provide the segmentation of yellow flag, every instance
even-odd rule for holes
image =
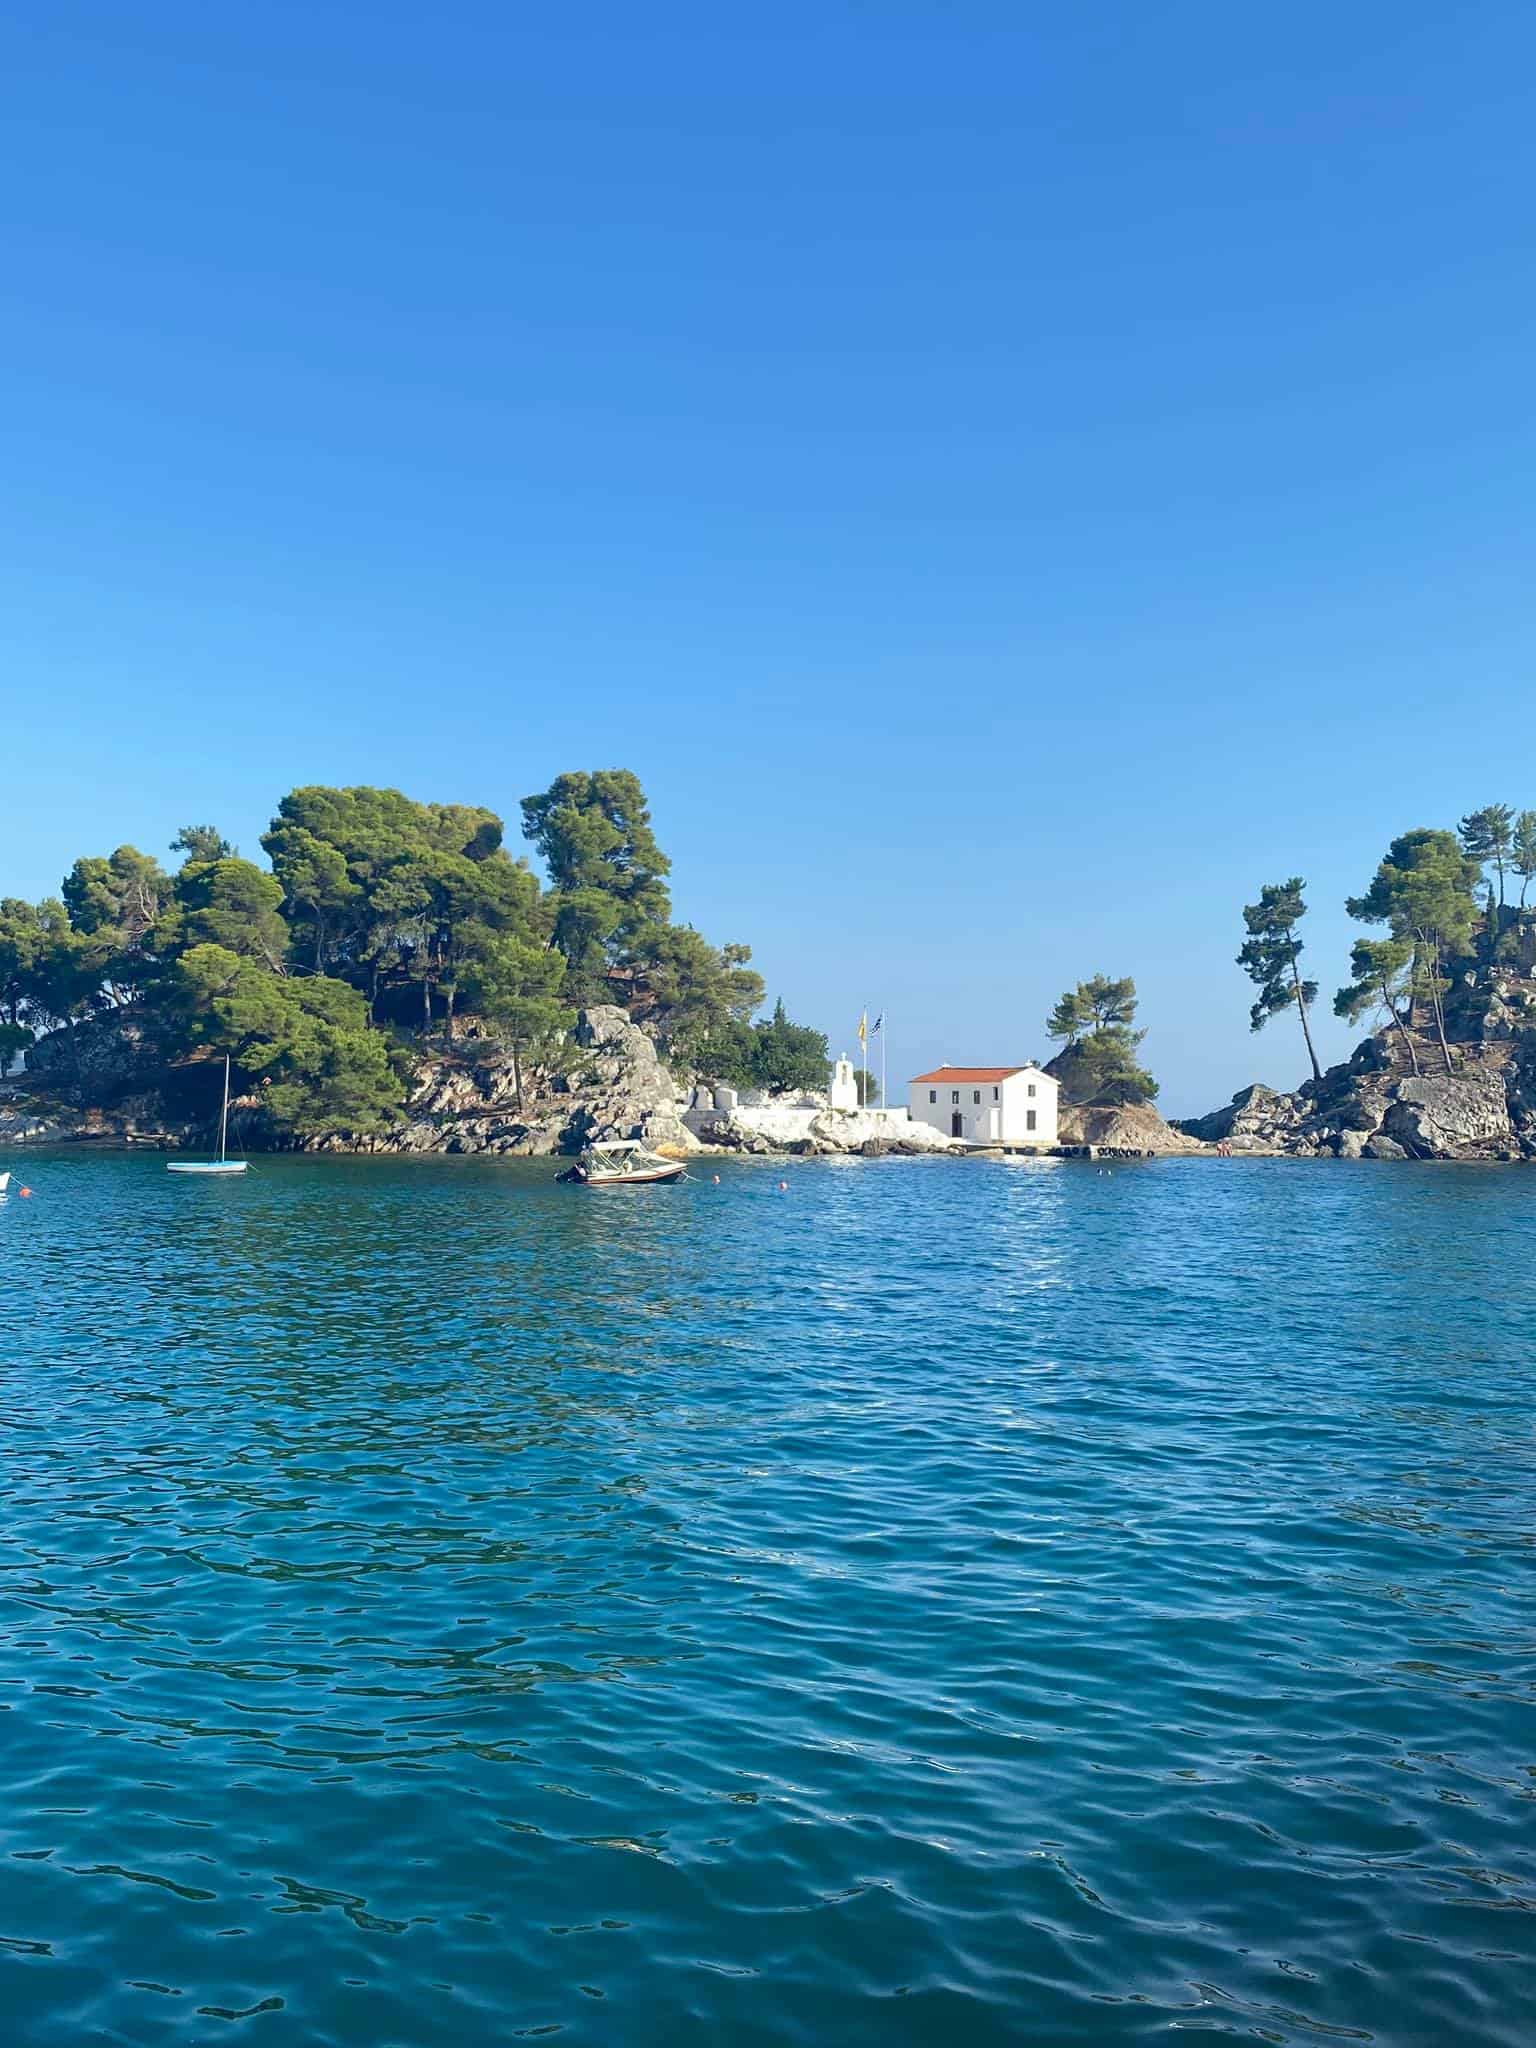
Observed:
[[[857,1035],[862,1048],[867,1047],[867,1011],[863,1011],[861,1016]]]

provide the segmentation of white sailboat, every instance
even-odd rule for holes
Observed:
[[[217,1161],[167,1161],[167,1171],[174,1173],[223,1175],[244,1173],[247,1169],[247,1163],[244,1159],[233,1160],[227,1159],[227,1128],[230,1092],[230,1057],[225,1055],[224,1087],[219,1136],[219,1155]]]

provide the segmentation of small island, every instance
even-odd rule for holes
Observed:
[[[638,777],[625,769],[569,772],[521,804],[521,826],[548,879],[506,846],[503,820],[488,808],[420,802],[392,789],[309,786],[284,796],[261,843],[268,866],[247,859],[209,824],[182,829],[174,871],[131,845],[76,860],[55,899],[0,901],[0,1143],[88,1140],[179,1147],[207,1137],[226,1055],[234,1071],[233,1116],[244,1148],[548,1155],[617,1135],[666,1151],[971,1153],[1007,1149],[1148,1155],[1255,1152],[1334,1158],[1536,1157],[1536,915],[1524,902],[1536,868],[1536,813],[1489,805],[1451,830],[1421,829],[1396,838],[1352,915],[1377,930],[1359,939],[1336,1009],[1373,1027],[1351,1060],[1324,1073],[1313,1050],[1309,1014],[1319,991],[1301,972],[1304,883],[1269,883],[1245,910],[1241,965],[1257,984],[1253,1029],[1293,1012],[1313,1076],[1291,1095],[1255,1084],[1217,1112],[1173,1127],[1156,1112],[1157,1083],[1141,1064],[1135,981],[1098,973],[1065,992],[1044,1024],[1059,1050],[1048,1061],[963,1069],[940,1105],[937,1074],[913,1080],[909,1106],[883,1105],[868,1069],[830,1058],[827,1036],[772,1007],[745,943],[716,944],[673,916],[669,872]],[[1021,1080],[1016,1129],[1002,1095],[1005,1078],[1029,1074],[1050,1094],[1049,1127],[1034,1124]]]

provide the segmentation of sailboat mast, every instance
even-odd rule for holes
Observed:
[[[220,1126],[219,1160],[222,1165],[226,1158],[227,1122],[228,1117],[230,1086],[230,1056],[226,1053],[223,1099]]]

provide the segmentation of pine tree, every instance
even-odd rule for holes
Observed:
[[[1303,897],[1304,883],[1298,876],[1281,883],[1263,885],[1258,903],[1244,906],[1243,917],[1249,936],[1236,958],[1260,992],[1250,1011],[1252,1031],[1259,1032],[1274,1014],[1295,1006],[1316,1082],[1322,1082],[1322,1072],[1310,1031],[1308,1012],[1317,995],[1317,983],[1303,980],[1298,969],[1302,945],[1296,929],[1307,908]]]

